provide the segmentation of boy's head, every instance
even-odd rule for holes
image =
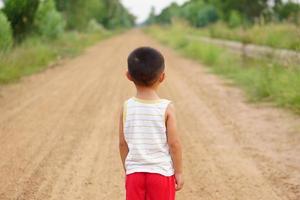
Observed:
[[[164,62],[164,58],[160,52],[150,47],[139,47],[129,54],[127,61],[128,65],[128,73],[129,79],[133,81],[136,85],[150,87],[154,85],[158,82],[162,81],[164,77],[163,74],[165,66]]]

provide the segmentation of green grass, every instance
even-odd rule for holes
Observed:
[[[255,101],[267,101],[272,102],[276,105],[291,109],[300,114],[300,69],[296,66],[292,66],[284,67],[279,64],[267,59],[254,59],[244,58],[218,46],[205,43],[198,40],[193,40],[185,36],[192,31],[187,27],[178,26],[168,27],[163,27],[153,26],[145,29],[146,32],[156,38],[160,41],[176,49],[186,56],[195,59],[209,67],[211,71],[232,80],[236,84],[243,88],[246,92],[250,100]]]
[[[66,32],[59,38],[55,40],[48,40],[35,37],[31,37],[27,39],[19,45],[14,48],[8,52],[0,52],[0,84],[5,84],[19,80],[21,77],[35,73],[44,70],[52,64],[63,58],[75,56],[79,54],[84,48],[93,44],[111,35],[113,33],[106,32],[80,33],[76,32]]]
[[[244,29],[241,27],[234,28],[230,28],[222,23],[217,23],[206,28],[194,29],[191,33],[196,36],[206,36],[214,38],[218,38],[230,40],[240,41],[240,42],[256,44],[269,46],[275,48],[280,48],[293,50],[300,51],[300,27],[296,25],[292,24],[275,24],[255,25]]]

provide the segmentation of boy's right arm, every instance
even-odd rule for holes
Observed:
[[[125,165],[125,160],[127,156],[129,150],[128,148],[127,141],[126,143],[124,135],[123,120],[123,109],[121,109],[119,121],[119,149],[121,158],[124,171],[126,172]]]
[[[176,186],[176,190],[180,190],[183,186],[184,182],[183,180],[182,157],[182,152],[181,145],[179,137],[177,133],[176,121],[175,112],[174,106],[170,103],[166,111],[166,121],[167,135],[170,152],[172,159],[175,172]]]

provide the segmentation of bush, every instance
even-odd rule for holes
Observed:
[[[92,33],[95,32],[107,32],[107,31],[103,26],[103,25],[98,23],[96,20],[97,19],[91,19],[88,24],[87,30]]]
[[[60,13],[56,10],[55,3],[53,0],[45,0],[41,2],[40,3],[40,4],[37,11],[35,19],[35,25],[38,33],[44,37],[51,38],[56,38],[64,32],[65,23]]]
[[[199,27],[203,27],[209,24],[209,23],[213,23],[217,21],[219,17],[218,14],[217,9],[212,5],[203,3],[202,1],[194,1],[196,2],[189,4],[185,4],[187,5],[183,7],[182,13],[182,17],[188,21],[189,21],[192,26]]]
[[[12,30],[9,22],[4,14],[0,11],[0,44],[0,50],[4,51],[12,47],[13,41]]]
[[[197,15],[196,22],[196,27],[202,27],[206,26],[210,23],[216,22],[218,20],[218,16],[217,11],[214,6],[208,5],[199,10]]]
[[[234,28],[239,26],[242,25],[243,19],[242,21],[242,17],[238,11],[237,11],[234,10],[230,12],[229,19],[228,23],[229,27]]]

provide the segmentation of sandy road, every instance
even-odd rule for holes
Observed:
[[[113,200],[124,199],[124,178],[119,158],[117,138],[118,110],[123,101],[134,94],[133,86],[125,79],[126,57],[133,48],[142,45],[149,45],[159,48],[165,55],[167,62],[167,78],[159,94],[174,101],[177,111],[180,133],[184,148],[184,163],[186,184],[184,190],[178,193],[178,200],[289,200],[300,200],[300,118],[287,112],[262,105],[252,105],[245,102],[242,92],[208,72],[206,68],[177,54],[168,48],[162,46],[141,32],[135,30],[107,40],[89,49],[83,55],[42,73],[26,78],[19,83],[0,88],[0,199],[29,200],[34,199],[71,200],[82,199]]]

